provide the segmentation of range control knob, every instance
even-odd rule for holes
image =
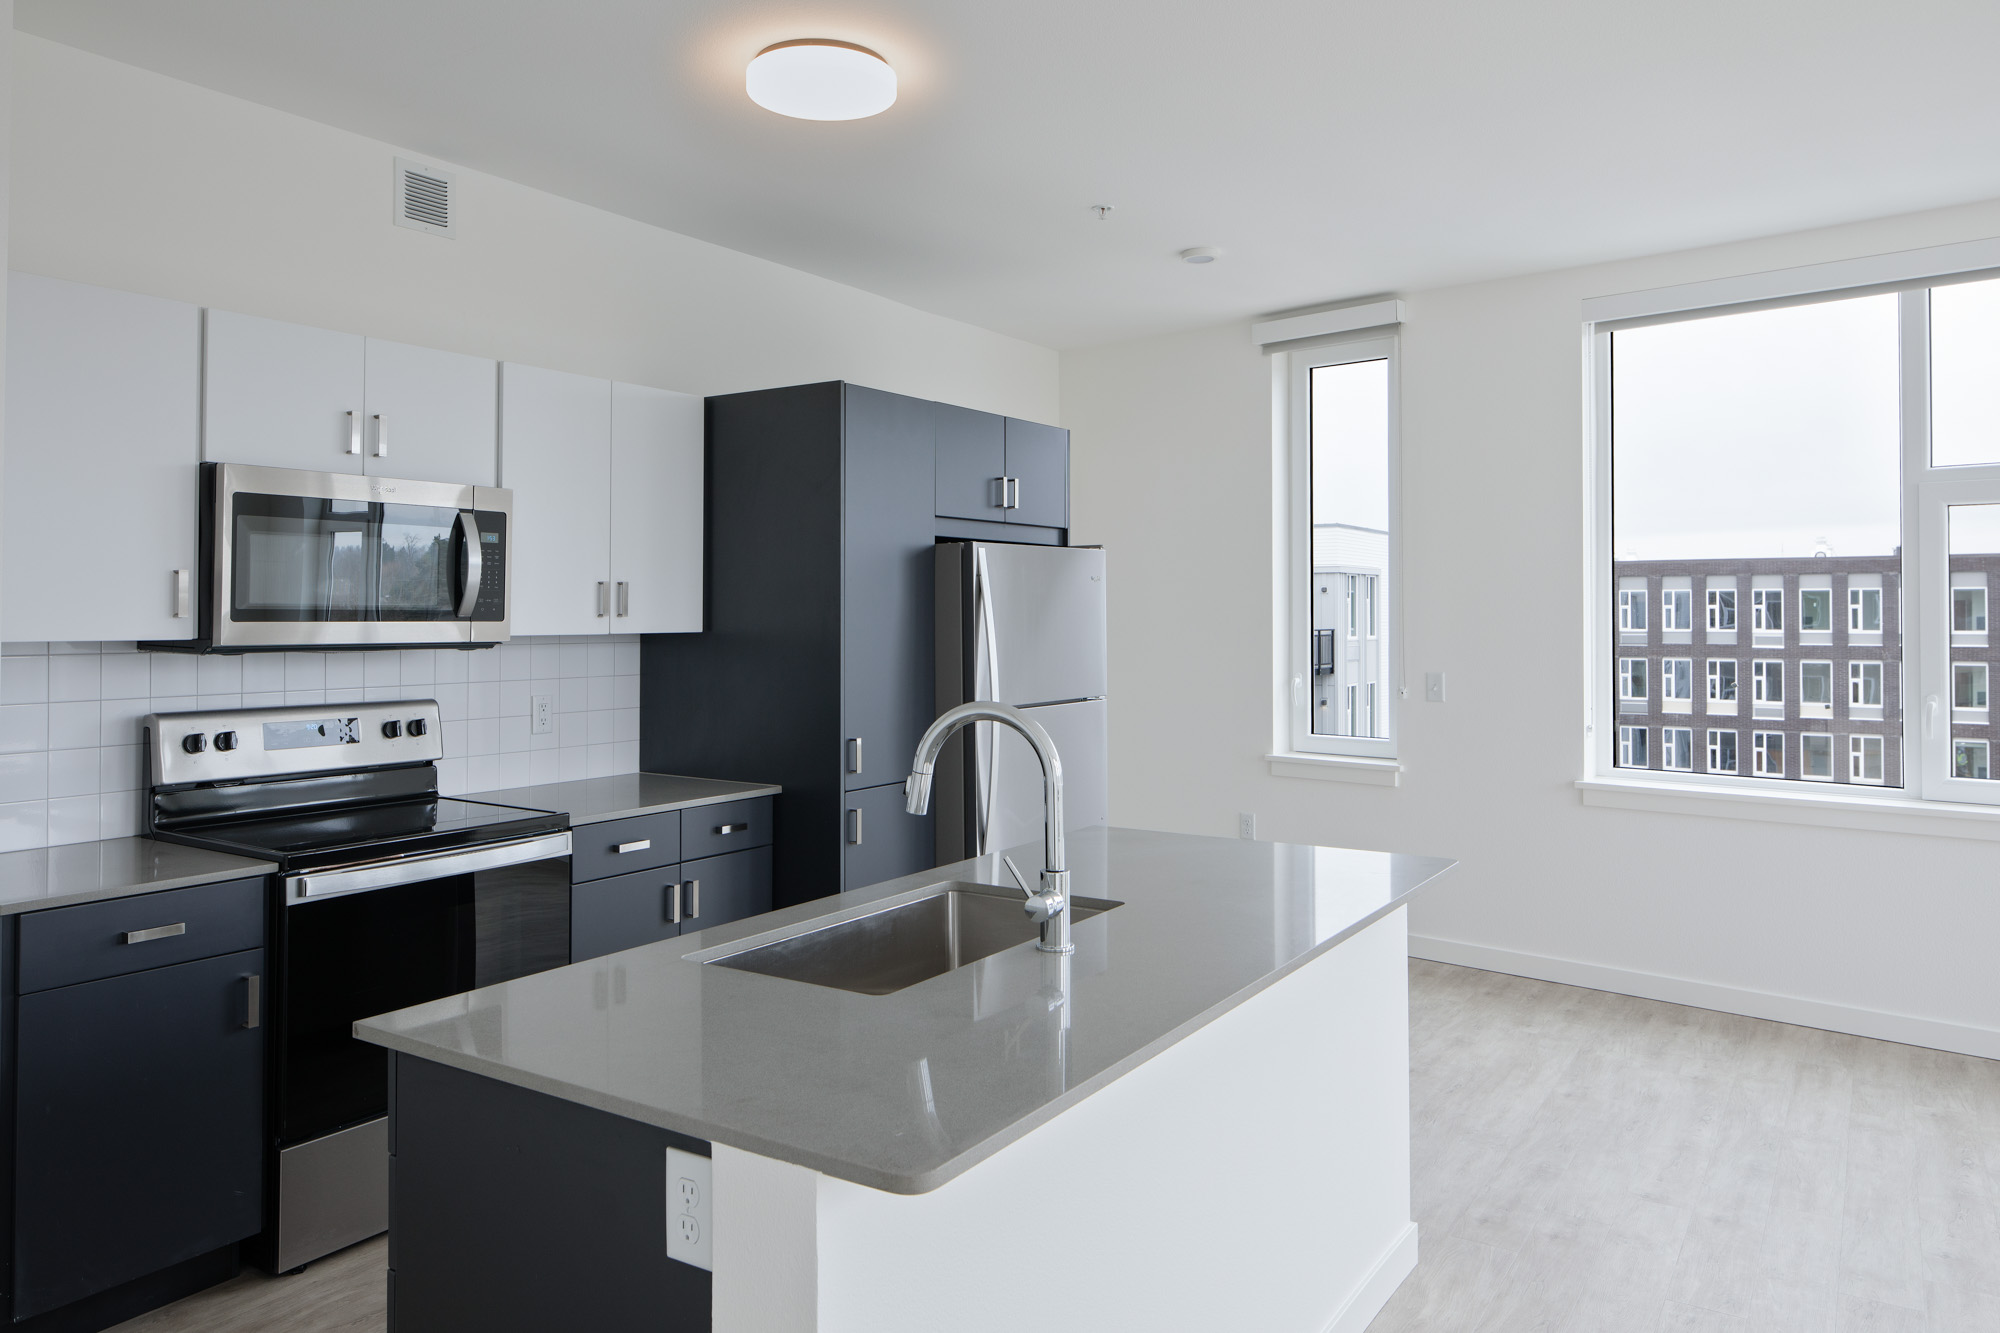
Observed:
[[[410,719],[407,725],[407,733],[412,736],[421,736],[426,734],[428,729],[427,721],[422,718]]]
[[[216,734],[213,739],[214,747],[219,751],[233,751],[237,746],[237,734],[233,731],[224,731]]]
[[[206,737],[201,733],[187,734],[183,739],[182,744],[183,750],[190,754],[202,753],[206,748]]]
[[[402,725],[400,721],[391,719],[382,723],[381,730],[384,737],[393,739],[399,737],[402,733]]]

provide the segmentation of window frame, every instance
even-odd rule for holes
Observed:
[[[1277,586],[1289,606],[1279,644],[1274,728],[1278,755],[1341,757],[1392,761],[1398,758],[1401,702],[1407,699],[1402,640],[1404,598],[1401,551],[1402,470],[1400,391],[1400,339],[1394,324],[1342,336],[1274,348],[1274,389],[1277,447],[1283,460],[1286,493],[1281,501],[1288,522]],[[1313,731],[1312,617],[1311,372],[1316,368],[1385,360],[1386,366],[1388,531],[1386,565],[1380,576],[1389,586],[1374,599],[1382,666],[1379,715],[1384,737],[1318,735]]]
[[[1706,630],[1710,633],[1734,633],[1737,627],[1736,620],[1735,589],[1706,588]],[[1729,622],[1725,625],[1718,622],[1725,618]]]
[[[1618,589],[1618,632],[1622,634],[1645,634],[1649,633],[1648,616],[1649,595],[1646,589]],[[1639,624],[1632,623],[1635,610]]]
[[[1706,728],[1705,745],[1707,759],[1705,771],[1722,776],[1740,776],[1740,732],[1734,728]],[[1718,756],[1721,749],[1720,738],[1726,735],[1732,738],[1728,747],[1730,764],[1726,769],[1718,766]]]

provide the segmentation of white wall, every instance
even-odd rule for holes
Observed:
[[[1055,352],[923,312],[823,279],[472,171],[457,172],[457,236],[450,240],[390,225],[394,147],[19,33],[14,36],[12,266],[33,272],[387,338],[702,394],[836,378],[1044,421],[1057,414]]]
[[[1580,303],[1586,297],[2000,234],[2000,202],[1690,252],[1408,295],[1403,358],[1405,625],[1409,679],[1448,672],[1448,704],[1404,703],[1402,786],[1393,789],[1270,775],[1272,475],[1269,365],[1240,324],[1064,354],[1062,419],[1074,430],[1074,538],[1108,545],[1112,562],[1112,823],[1230,835],[1238,811],[1256,812],[1260,837],[1452,855],[1463,864],[1413,906],[1413,950],[1537,975],[2000,1056],[2000,997],[1991,960],[2000,932],[2000,883],[1991,842],[1587,808],[1572,785],[1582,765],[1584,535]]]

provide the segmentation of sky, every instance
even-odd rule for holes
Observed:
[[[1315,368],[1312,373],[1312,523],[1342,523],[1382,530],[1388,529],[1387,360],[1375,360]]]

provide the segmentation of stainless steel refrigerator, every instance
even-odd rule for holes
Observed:
[[[1055,742],[1063,767],[1066,828],[1106,824],[1108,811],[1107,634],[1104,551],[1100,548],[1042,546],[987,542],[947,542],[936,547],[937,710],[971,700],[996,700],[1022,708],[1043,725]],[[1030,746],[1010,728],[984,722],[962,730],[940,758],[935,789],[937,853],[940,864],[1041,839],[1044,784],[1040,764]]]

